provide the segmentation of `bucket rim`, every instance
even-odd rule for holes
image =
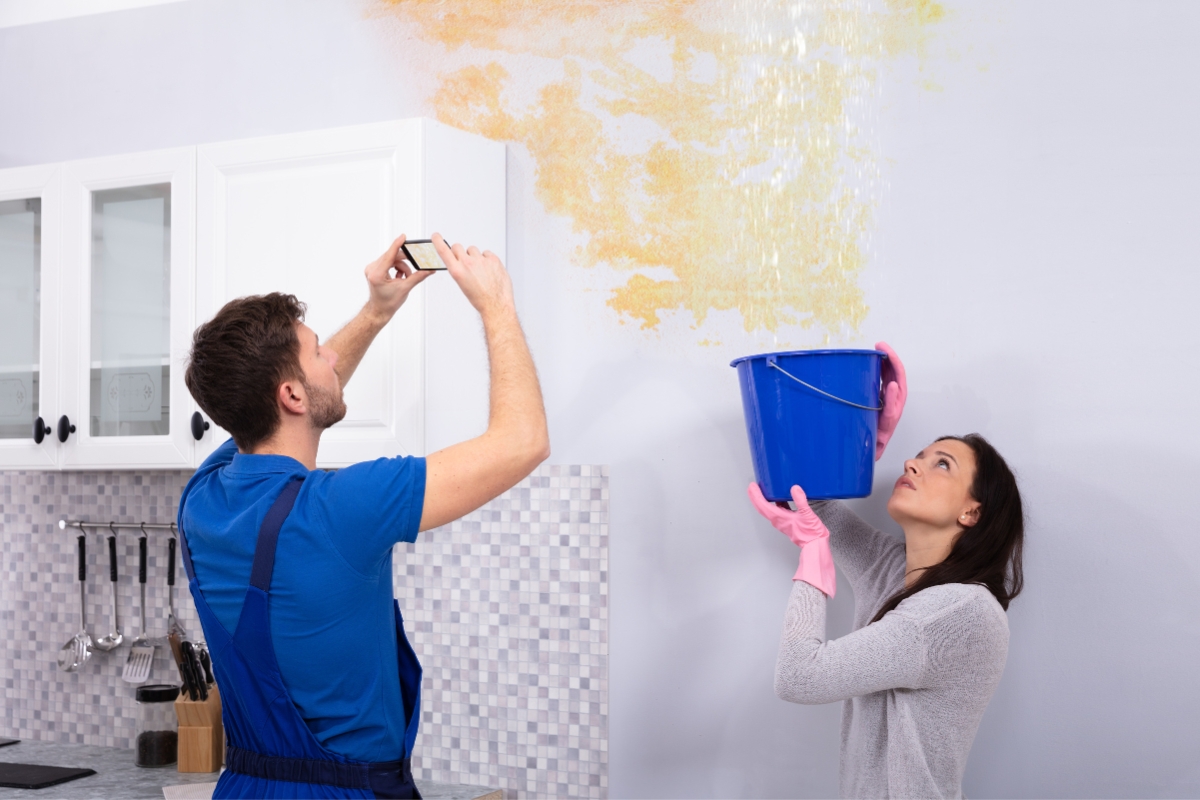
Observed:
[[[887,358],[886,352],[875,349],[834,348],[830,349],[798,350],[763,353],[740,357],[731,361],[729,366],[736,367],[741,363],[758,359],[765,359],[769,357],[819,355],[850,354],[864,355],[872,354]]]

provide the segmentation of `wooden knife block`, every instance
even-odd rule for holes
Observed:
[[[223,729],[219,691],[214,683],[209,689],[208,699],[204,701],[192,701],[183,693],[175,702],[175,710],[178,720],[178,772],[197,773],[209,773],[218,771],[223,763],[225,739]]]

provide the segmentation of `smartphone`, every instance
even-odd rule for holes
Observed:
[[[431,240],[421,240],[417,239],[404,242],[401,247],[406,259],[418,270],[445,270],[446,267]]]

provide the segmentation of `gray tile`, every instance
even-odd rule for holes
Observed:
[[[607,793],[608,580],[608,467],[587,465],[542,466],[517,487],[471,515],[397,548],[394,581],[411,639],[424,667],[422,726],[413,771],[421,780],[503,786],[507,797],[605,797]],[[60,517],[125,522],[172,521],[189,472],[0,472],[0,634],[9,644],[0,665],[0,736],[130,749],[136,724],[133,688],[119,679],[128,646],[109,654],[97,653],[80,673],[66,674],[57,670],[57,650],[78,630],[78,592],[75,574],[75,535],[57,528]],[[87,610],[90,631],[107,627],[110,612],[105,534],[88,532]],[[119,601],[126,635],[137,629],[137,531],[118,529]],[[152,635],[166,632],[166,537],[151,533],[147,585],[148,627]],[[198,633],[200,628],[181,568],[177,563],[176,608],[183,626]],[[164,647],[157,648],[151,680],[171,680],[174,668]]]

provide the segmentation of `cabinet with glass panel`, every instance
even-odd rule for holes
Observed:
[[[187,422],[193,403],[182,381],[183,360],[193,323],[194,181],[194,149],[186,148],[66,163],[63,168],[63,275],[68,276],[63,293],[61,417],[54,434],[66,433],[59,460],[63,468],[191,467],[194,449]]]
[[[415,119],[0,171],[0,469],[92,469],[187,468],[197,466],[228,435],[200,414],[182,379],[192,331],[233,297],[270,291],[294,292],[311,303],[308,323],[327,340],[367,299],[361,269],[403,231],[413,239],[440,230],[456,241],[480,243],[503,256],[505,241],[505,147],[431,121]],[[378,457],[423,453],[481,433],[487,420],[487,365],[477,316],[446,274],[421,286],[367,352],[345,394],[350,413],[324,435],[318,466],[336,467]],[[438,366],[438,380],[426,382],[426,363]]]
[[[45,468],[57,465],[61,448],[54,431],[58,399],[58,295],[61,169],[56,165],[0,170],[0,468]]]

